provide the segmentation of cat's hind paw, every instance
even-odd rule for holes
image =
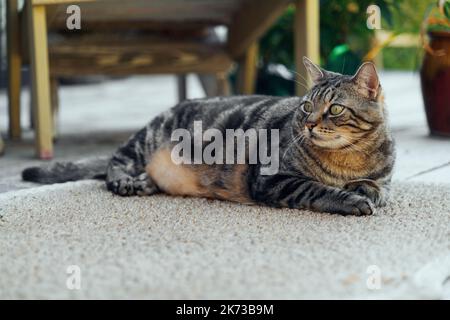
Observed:
[[[158,188],[151,178],[145,173],[144,173],[134,178],[134,181],[133,186],[137,196],[143,196],[150,195],[155,193],[159,190]]]

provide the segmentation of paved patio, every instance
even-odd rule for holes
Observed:
[[[131,134],[144,125],[153,117],[176,103],[176,93],[175,78],[171,76],[159,76],[145,77],[141,76],[109,81],[97,84],[85,85],[63,86],[60,91],[60,106],[59,137],[55,147],[55,160],[78,159],[83,157],[110,153]],[[450,139],[429,137],[428,133],[422,101],[418,74],[406,72],[381,72],[381,82],[385,90],[391,124],[397,143],[397,163],[393,180],[401,180],[450,183]],[[25,167],[41,162],[33,158],[34,152],[31,130],[25,130],[23,142],[7,142],[6,154],[0,159],[0,192],[4,192],[28,187],[33,185],[19,181],[19,173]],[[0,92],[0,131],[5,134],[7,122],[7,105],[5,92]],[[192,76],[188,80],[190,98],[202,97],[204,94],[196,77]],[[22,124],[24,128],[29,128],[29,98],[28,91],[24,89],[22,102],[23,106]]]

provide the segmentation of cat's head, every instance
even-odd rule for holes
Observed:
[[[383,96],[377,72],[373,63],[369,62],[364,62],[353,76],[344,75],[324,70],[305,57],[303,62],[313,82],[313,88],[303,97],[299,112],[300,126],[307,142],[319,147],[330,149],[342,149],[347,147],[377,131],[384,124],[385,118]]]

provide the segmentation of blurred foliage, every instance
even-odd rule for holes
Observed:
[[[381,11],[381,27],[384,29],[390,29],[393,24],[393,12],[399,10],[399,1],[391,0],[361,0],[357,1],[351,0],[320,0],[321,8],[320,17],[321,21],[320,26],[321,54],[322,64],[330,70],[347,74],[351,74],[355,72],[365,54],[370,50],[372,41],[374,34],[374,30],[367,28],[366,22],[368,17],[366,11],[371,4],[377,4]],[[341,56],[335,53],[337,46],[347,45],[347,49]]]
[[[421,31],[422,24],[427,12],[428,8],[432,5],[436,6],[438,0],[402,0],[398,2],[399,10],[392,10],[392,22],[393,22],[391,30],[397,33],[410,33],[419,34]]]
[[[380,7],[382,14],[382,27],[386,29],[392,27],[393,15],[394,10],[400,10],[398,5],[399,1],[391,0],[380,0],[376,1],[370,0],[320,0],[320,25],[321,59],[322,65],[326,66],[331,53],[339,46],[346,45],[345,51],[349,58],[354,59],[359,56],[357,65],[370,48],[370,44],[374,31],[367,28],[366,23],[367,17],[366,10],[369,5],[376,4]],[[264,66],[270,63],[280,63],[292,70],[295,66],[294,60],[293,29],[293,25],[295,13],[295,6],[290,6],[285,13],[260,41],[261,61]],[[353,65],[350,60],[348,66],[345,68],[348,73],[354,72]],[[341,71],[342,65],[333,71]],[[352,54],[347,54],[349,49]],[[342,48],[337,51],[342,51]]]
[[[415,47],[408,48],[388,47],[383,49],[382,62],[385,69],[392,70],[414,70],[418,69],[422,57],[421,52],[422,51]]]
[[[426,22],[427,26],[427,31],[436,32],[450,32],[450,0],[443,0],[439,2],[439,6],[431,6],[431,7],[427,16]]]
[[[428,9],[432,5],[436,6],[438,0],[320,0],[320,40],[321,44],[320,53],[321,65],[330,70],[346,74],[353,74],[361,63],[363,58],[371,49],[375,31],[367,28],[366,22],[368,16],[366,12],[368,6],[374,4],[379,5],[381,12],[381,28],[396,34],[403,33],[410,33],[419,34]],[[291,70],[295,70],[293,34],[293,26],[295,14],[295,6],[290,6],[285,13],[260,41],[260,69],[257,87],[257,92],[261,93],[279,95],[294,94],[294,83],[286,78],[270,72],[268,66],[272,64],[280,64]],[[416,48],[383,48],[383,62],[386,69],[416,69],[418,64],[420,49]]]
[[[448,20],[449,18],[450,20],[450,1],[446,0],[443,6],[443,9],[444,13]]]

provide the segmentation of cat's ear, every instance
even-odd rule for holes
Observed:
[[[315,84],[322,80],[326,75],[325,71],[315,64],[308,58],[307,57],[303,57],[303,63],[306,68],[311,79]]]
[[[353,77],[352,80],[357,86],[358,91],[364,96],[370,99],[376,99],[379,92],[379,88],[380,84],[378,75],[375,66],[372,62],[366,62],[362,64]]]

